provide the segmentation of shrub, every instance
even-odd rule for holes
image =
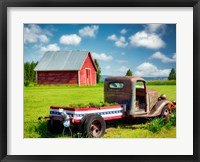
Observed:
[[[118,103],[112,103],[102,102],[102,101],[98,103],[90,103],[88,104],[90,108],[91,107],[97,107],[98,108],[106,106],[110,106],[119,105]]]
[[[90,102],[88,105],[88,107],[95,107],[99,108],[102,107],[102,102],[96,103]]]
[[[30,82],[28,81],[24,81],[24,85],[25,87],[29,86]]]
[[[166,120],[162,118],[155,118],[152,120],[151,121],[151,122],[147,124],[146,129],[154,133],[155,133],[159,132],[164,126],[166,129],[170,129],[172,126],[176,126],[176,113],[174,112],[172,113],[171,113],[168,120]]]
[[[88,107],[84,104],[79,103],[77,104],[70,104],[69,107],[74,108],[81,108]]]
[[[169,129],[173,126],[176,126],[176,114],[174,111],[170,116],[168,121],[165,126],[168,130]]]
[[[110,106],[119,105],[118,103],[110,103],[99,101],[101,102],[95,103],[91,102],[87,104],[77,103],[79,104],[70,104],[69,107],[74,108],[84,108],[88,107],[89,108],[93,107],[98,108],[106,106]]]
[[[147,125],[147,129],[152,132],[155,133],[160,131],[161,129],[165,124],[165,122],[163,118],[155,118]]]

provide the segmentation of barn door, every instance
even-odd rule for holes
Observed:
[[[86,69],[86,85],[90,85],[91,83],[91,69]]]

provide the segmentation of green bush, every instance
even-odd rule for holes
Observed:
[[[110,106],[119,105],[118,103],[109,103],[100,101],[100,102],[97,103],[91,102],[87,104],[80,103],[76,104],[70,104],[69,107],[74,108],[87,108],[85,107],[89,108],[93,107],[98,108],[106,106]]]
[[[169,129],[173,126],[176,126],[176,113],[175,112],[171,114],[168,121],[167,122],[165,126],[168,130]]]
[[[72,108],[83,108],[88,106],[85,104],[77,103],[79,104],[70,104],[69,107]]]
[[[27,86],[25,87],[29,86],[30,82],[28,81],[24,81],[24,86]]]
[[[176,126],[176,113],[174,112],[172,113],[171,113],[168,120],[166,120],[162,118],[155,118],[150,121],[151,122],[147,124],[146,129],[154,133],[160,132],[159,131],[164,127],[167,129],[169,129],[173,127],[174,126]]]
[[[147,129],[152,132],[155,133],[160,131],[165,124],[165,122],[163,118],[155,118],[147,125]]]

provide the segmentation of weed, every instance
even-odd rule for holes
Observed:
[[[154,133],[156,133],[160,131],[161,131],[161,130],[164,126],[166,129],[170,129],[175,126],[176,126],[176,113],[172,113],[171,115],[170,113],[170,116],[168,120],[166,120],[162,118],[155,118],[149,122],[145,128],[150,131]]]
[[[155,118],[147,125],[147,129],[152,132],[155,133],[160,131],[165,124],[165,121],[161,118]]]
[[[168,121],[167,122],[165,126],[167,129],[170,129],[174,126],[176,126],[176,114],[174,111],[170,116]]]
[[[72,108],[98,108],[106,106],[110,106],[119,105],[118,103],[110,103],[99,101],[101,102],[95,102],[97,103],[93,102],[89,102],[88,104],[81,103],[75,104],[70,104],[69,107]]]

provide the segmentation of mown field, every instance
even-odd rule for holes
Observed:
[[[62,134],[52,134],[47,131],[47,125],[46,121],[39,121],[37,117],[44,116],[49,116],[49,107],[52,105],[63,106],[67,106],[71,104],[75,104],[80,103],[86,104],[90,102],[98,102],[103,101],[103,84],[100,84],[96,86],[86,86],[82,87],[74,86],[36,86],[24,87],[24,138],[51,138],[56,137],[58,138],[63,136]],[[126,122],[119,120],[120,121],[111,122],[107,123],[106,133],[103,138],[176,138],[176,129],[174,126],[170,129],[162,128],[161,132],[155,133],[143,128],[149,121],[149,119],[141,120],[134,120]],[[176,85],[148,85],[148,88],[157,90],[160,94],[165,93],[168,99],[172,100],[176,100]],[[70,134],[67,130],[64,136],[64,138],[71,137]]]

